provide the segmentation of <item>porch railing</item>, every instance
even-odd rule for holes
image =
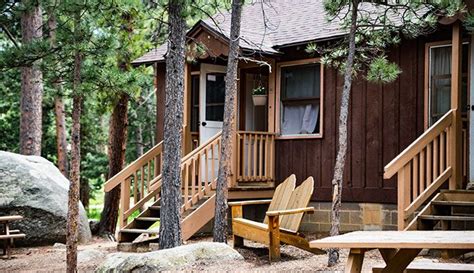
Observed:
[[[450,110],[439,120],[385,167],[384,178],[388,179],[397,173],[398,177],[398,230],[404,230],[407,226],[408,222],[414,214],[444,183],[450,179],[453,173],[453,167],[450,158],[452,143],[451,143],[454,131],[453,126],[455,115],[455,110]]]
[[[237,182],[265,182],[274,181],[275,175],[274,176],[275,152],[275,133],[262,132],[238,131],[236,139],[237,144],[236,147],[236,162]]]

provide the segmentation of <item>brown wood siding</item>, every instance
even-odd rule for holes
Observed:
[[[388,163],[423,132],[424,94],[424,48],[426,41],[436,39],[443,39],[445,35],[435,36],[431,35],[429,39],[423,38],[405,41],[397,47],[390,50],[389,55],[390,60],[397,62],[403,72],[395,82],[387,85],[368,83],[362,79],[356,80],[353,84],[351,96],[348,136],[349,140],[347,159],[344,177],[343,202],[352,202],[396,203],[397,194],[396,189],[396,177],[389,180],[383,180],[383,168]],[[297,181],[301,183],[306,177],[312,175],[315,179],[314,201],[331,201],[331,183],[337,150],[337,124],[343,80],[342,75],[330,68],[326,68],[324,80],[324,137],[320,139],[310,139],[276,140],[276,181],[281,181],[293,172],[297,177]],[[284,57],[285,62],[292,57]]]

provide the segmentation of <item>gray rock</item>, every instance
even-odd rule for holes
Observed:
[[[154,272],[166,270],[175,270],[184,268],[200,262],[216,262],[220,263],[233,260],[243,260],[243,257],[235,250],[226,244],[222,243],[204,242],[194,244],[186,245],[170,249],[156,251],[145,253],[113,253],[108,255],[102,265],[98,268],[96,272],[145,272]]]
[[[98,259],[100,260],[104,259],[106,255],[105,254],[104,252],[94,249],[87,249],[79,251],[77,255],[78,263],[87,263],[94,260]]]
[[[69,182],[52,163],[41,157],[37,156],[25,156],[7,152],[0,151],[0,215],[21,215],[25,218],[20,221],[16,221],[12,223],[12,227],[26,234],[26,238],[14,242],[19,245],[29,246],[51,244],[58,242],[64,243],[66,240],[66,230],[68,195]],[[88,242],[91,238],[91,233],[85,209],[79,202],[79,212],[80,216],[79,225],[79,242]]]
[[[53,248],[56,249],[66,249],[66,245],[62,243],[54,243]]]

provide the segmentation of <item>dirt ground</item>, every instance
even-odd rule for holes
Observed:
[[[220,272],[224,271],[245,272],[253,271],[256,272],[268,271],[277,272],[300,271],[317,271],[334,272],[343,271],[348,252],[347,250],[341,250],[341,257],[340,262],[337,266],[329,268],[326,266],[327,260],[327,255],[315,255],[298,249],[291,246],[281,246],[282,259],[280,262],[268,263],[268,250],[262,245],[253,242],[245,241],[246,247],[237,249],[238,252],[242,254],[245,259],[244,261],[227,262],[224,264],[217,261],[208,261],[195,264],[187,268],[182,268],[179,270],[190,271],[197,271]],[[2,257],[0,259],[0,272],[64,272],[66,267],[65,249],[51,246],[27,248],[17,248],[13,250],[13,257],[10,261]],[[79,245],[79,251],[90,250],[96,250],[105,254],[116,252],[116,243],[108,241],[98,238],[94,238],[92,242],[86,245]],[[384,265],[383,261],[380,255],[377,251],[371,251],[366,253],[364,263],[363,272],[371,272],[371,268],[375,265]],[[79,262],[79,272],[92,272],[102,263],[104,257],[94,257],[86,262]],[[202,237],[187,242],[188,244],[200,241],[212,241],[211,237]]]

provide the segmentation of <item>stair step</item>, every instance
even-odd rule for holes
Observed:
[[[433,205],[440,206],[474,206],[474,202],[462,201],[433,201],[431,202]]]
[[[148,209],[153,210],[160,210],[161,208],[161,206],[157,206],[153,205],[153,206],[148,207]]]
[[[474,217],[470,216],[452,216],[434,215],[421,215],[417,217],[422,220],[436,220],[443,221],[441,220],[448,221],[474,221]]]
[[[137,229],[123,229],[119,231],[122,233],[127,233],[144,234],[142,233],[149,234],[159,234],[159,230],[155,229],[156,230]]]
[[[156,222],[160,220],[160,218],[156,217],[138,217],[134,219],[138,221],[143,221]]]

